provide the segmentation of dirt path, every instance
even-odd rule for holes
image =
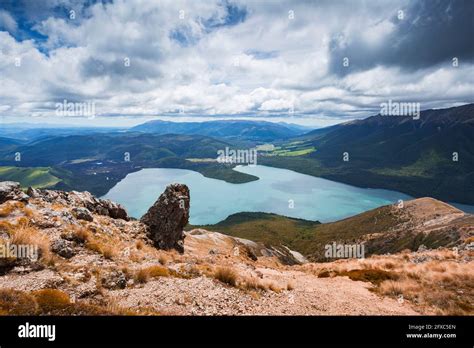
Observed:
[[[147,283],[143,287],[109,292],[118,304],[125,307],[144,306],[151,307],[166,314],[181,315],[414,315],[419,314],[412,309],[409,303],[405,302],[401,304],[395,300],[377,295],[369,291],[370,283],[353,281],[345,277],[327,278],[318,278],[312,275],[297,271],[282,271],[261,268],[256,270],[262,273],[264,280],[270,280],[281,285],[290,283],[294,289],[290,290],[284,289],[278,293],[273,291],[248,292],[231,287],[209,278],[203,277],[187,280],[172,278],[163,278]]]

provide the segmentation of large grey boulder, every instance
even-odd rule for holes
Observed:
[[[22,201],[24,202],[28,201],[29,196],[22,191],[21,189],[21,185],[17,182],[7,181],[3,181],[5,182],[0,182],[0,204],[1,204],[7,201],[12,200]]]
[[[141,222],[147,226],[148,234],[149,238],[152,239],[156,247],[166,250],[174,249],[181,253],[184,253],[184,241],[185,235],[183,231],[184,227],[188,224],[189,217],[190,197],[188,186],[181,184],[173,184],[168,186],[155,203],[141,219]]]

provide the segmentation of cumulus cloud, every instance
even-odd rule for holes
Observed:
[[[0,79],[2,91],[0,95],[0,116],[25,116],[54,115],[54,105],[59,101],[95,101],[97,114],[107,116],[177,115],[216,117],[223,116],[310,118],[320,120],[328,117],[338,121],[348,118],[367,116],[378,111],[380,103],[389,99],[419,101],[423,107],[445,107],[473,101],[474,46],[470,41],[473,33],[472,22],[474,4],[469,0],[433,1],[325,1],[311,2],[271,1],[167,1],[123,0],[105,1],[49,0],[39,9],[32,0],[2,1],[0,12]],[[458,66],[453,66],[453,57],[458,59]]]

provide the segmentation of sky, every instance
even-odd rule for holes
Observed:
[[[0,0],[0,122],[62,123],[119,126],[133,125],[154,118],[180,121],[236,118],[282,121],[320,127],[380,113],[380,104],[389,101],[420,103],[421,109],[450,107],[474,102],[474,0],[385,1],[341,0],[300,1],[180,0],[116,0],[112,1],[72,0]],[[65,102],[75,105],[94,105],[94,117],[66,114],[57,110]]]

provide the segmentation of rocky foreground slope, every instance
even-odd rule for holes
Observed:
[[[385,315],[402,314],[474,314],[474,260],[472,228],[463,223],[455,241],[449,238],[449,248],[415,251],[405,250],[396,254],[373,255],[365,259],[354,259],[320,263],[308,263],[304,256],[281,245],[274,246],[200,229],[183,232],[189,216],[189,191],[185,185],[170,185],[140,221],[129,218],[124,208],[107,200],[98,199],[86,192],[69,192],[29,189],[25,194],[16,183],[4,182],[0,184],[0,253],[0,315],[28,314],[35,315],[145,314],[158,315],[350,315],[373,314]],[[427,214],[436,218],[422,221],[431,232],[448,215],[427,210],[422,200],[413,200],[421,217]],[[28,255],[13,255],[21,246],[30,246]]]

